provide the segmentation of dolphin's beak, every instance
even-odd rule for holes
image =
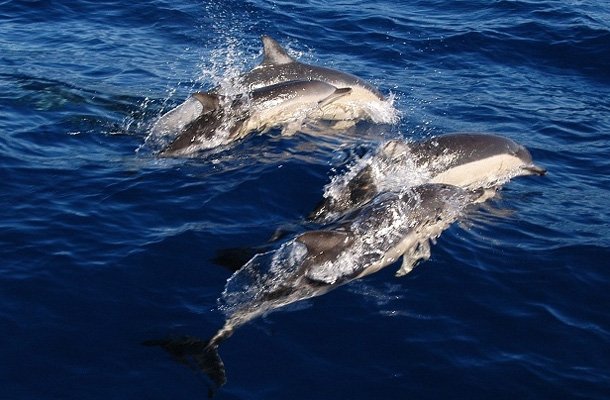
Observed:
[[[531,175],[537,175],[541,176],[546,175],[547,171],[547,170],[538,166],[534,164],[530,164],[522,167],[521,168],[526,171]]]

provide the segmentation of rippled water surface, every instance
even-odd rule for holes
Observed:
[[[372,146],[388,138],[418,139],[456,131],[494,132],[524,144],[549,175],[514,179],[496,198],[440,236],[430,259],[403,278],[394,278],[397,265],[316,298],[296,304],[245,325],[220,348],[229,379],[218,399],[525,398],[607,398],[610,394],[610,99],[610,5],[593,1],[260,1],[8,1],[0,1],[0,163],[2,174],[0,228],[0,397],[8,399],[133,399],[203,398],[208,392],[202,375],[176,362],[160,349],[141,345],[146,340],[171,336],[210,337],[224,321],[216,302],[232,272],[213,262],[222,249],[265,244],[277,229],[302,231],[305,218],[318,202],[326,184]],[[354,135],[281,137],[278,130],[188,159],[159,159],[146,141],[152,122],[196,90],[208,89],[254,66],[260,59],[262,34],[276,38],[302,61],[344,70],[371,82],[393,99],[401,118],[397,126],[360,125]]]

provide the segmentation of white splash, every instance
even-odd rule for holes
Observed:
[[[364,108],[370,119],[373,123],[382,124],[389,124],[393,125],[399,122],[401,115],[399,110],[395,106],[396,95],[394,93],[390,93],[384,101],[380,102],[369,102],[360,106]]]
[[[417,164],[407,145],[399,141],[392,140],[380,144],[377,150],[364,156],[348,167],[345,173],[333,176],[330,182],[325,186],[323,197],[338,205],[337,212],[330,211],[329,215],[323,215],[322,221],[329,221],[334,219],[343,212],[350,208],[351,202],[350,198],[351,194],[350,183],[367,168],[370,177],[376,188],[375,192],[400,192],[429,181],[431,176],[429,166]]]
[[[307,254],[307,248],[302,243],[295,241],[289,241],[275,251],[259,254],[255,256],[229,278],[226,283],[225,288],[219,300],[219,309],[227,316],[232,315],[240,309],[258,302],[262,305],[264,301],[260,297],[277,290],[288,282],[295,279],[295,275]]]

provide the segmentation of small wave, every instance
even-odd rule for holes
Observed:
[[[513,65],[518,64],[537,69],[554,70],[571,70],[595,79],[606,80],[610,79],[610,46],[610,31],[582,26],[563,28],[539,22],[529,21],[514,26],[489,28],[473,31],[451,33],[442,38],[426,40],[427,47],[434,49],[435,57],[443,57],[445,63],[460,61],[455,58],[460,53],[479,54],[484,57],[499,63]]]

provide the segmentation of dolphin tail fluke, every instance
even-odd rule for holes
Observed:
[[[218,342],[213,340],[205,341],[195,337],[187,336],[182,337],[156,340],[148,340],[141,344],[148,346],[157,346],[162,348],[168,352],[172,357],[176,361],[187,366],[195,371],[204,373],[208,380],[208,396],[213,397],[218,390],[226,383],[226,373],[224,364],[218,353]]]
[[[344,88],[339,88],[334,91],[334,92],[324,99],[318,102],[318,107],[322,108],[340,98],[350,94],[352,92],[352,88],[348,87]]]

